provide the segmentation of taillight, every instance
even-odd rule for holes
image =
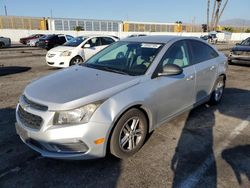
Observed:
[[[46,40],[45,39],[45,43],[48,43],[50,41]]]

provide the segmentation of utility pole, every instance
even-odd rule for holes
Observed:
[[[7,13],[7,9],[6,5],[4,5],[5,15],[5,16],[9,15]]]
[[[224,0],[226,1],[220,0],[214,0],[214,6],[212,14],[211,24],[210,28],[211,27],[214,31],[218,25],[219,22],[221,17],[222,16],[227,5],[229,0]],[[222,2],[225,2],[223,6],[223,8],[222,6]],[[221,8],[222,7],[222,10],[220,10]]]
[[[210,17],[209,19],[210,11],[210,0],[208,0],[207,3],[208,3],[207,6],[207,29],[208,33],[210,29],[209,25],[209,23]]]
[[[50,10],[50,16],[51,20],[53,16],[53,12],[51,8]]]

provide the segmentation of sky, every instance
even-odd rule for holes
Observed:
[[[46,17],[50,17],[52,9],[52,17],[94,19],[103,19],[118,20],[135,21],[158,22],[170,22],[181,21],[185,23],[206,23],[206,16],[207,0],[70,0],[72,1],[66,0],[0,0],[0,15],[4,15],[4,4],[7,8],[8,15],[23,16]],[[250,19],[250,0],[229,0],[229,3],[221,20],[233,19],[234,18]]]

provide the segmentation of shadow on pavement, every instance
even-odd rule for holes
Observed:
[[[236,177],[239,184],[242,185],[242,177],[240,176],[244,175],[247,177],[249,182],[250,182],[250,145],[243,145],[241,146],[237,146],[233,148],[227,149],[225,149],[222,153],[222,157],[232,168],[234,172]]]
[[[0,76],[5,76],[7,75],[20,73],[28,71],[32,68],[31,67],[27,67],[13,66],[8,66],[6,67],[0,67]]]
[[[27,147],[15,132],[15,109],[11,108],[6,108],[4,109],[0,109],[0,162],[0,187],[116,187],[121,171],[121,164],[120,160],[109,155],[105,158],[92,160],[80,161],[69,161],[49,159],[41,157],[40,155]]]
[[[194,109],[190,112],[186,121],[177,145],[176,150],[171,163],[171,168],[174,173],[174,177],[172,187],[175,188],[206,187],[213,188],[217,187],[217,176],[216,163],[213,148],[213,129],[215,125],[215,111],[218,111],[222,114],[240,119],[245,120],[249,114],[247,112],[243,113],[236,109],[240,106],[250,104],[250,98],[247,99],[243,97],[238,96],[239,94],[250,95],[250,91],[246,90],[230,88],[225,89],[224,97],[221,103],[215,106],[202,105]],[[233,153],[238,151],[232,150],[230,157]],[[248,162],[250,160],[249,153],[248,154]],[[231,160],[229,164],[234,164]],[[241,157],[236,154],[239,158]],[[249,174],[249,167],[248,172]]]

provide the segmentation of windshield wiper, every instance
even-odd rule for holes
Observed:
[[[117,73],[119,74],[130,75],[128,73],[121,70],[116,69],[111,67],[105,66],[99,66],[101,70],[105,70],[111,72]]]
[[[81,64],[84,66],[97,69],[102,70],[103,70],[116,73],[120,74],[129,75],[131,75],[126,72],[121,70],[106,66],[98,65],[94,64],[90,64],[84,63],[86,64]]]

